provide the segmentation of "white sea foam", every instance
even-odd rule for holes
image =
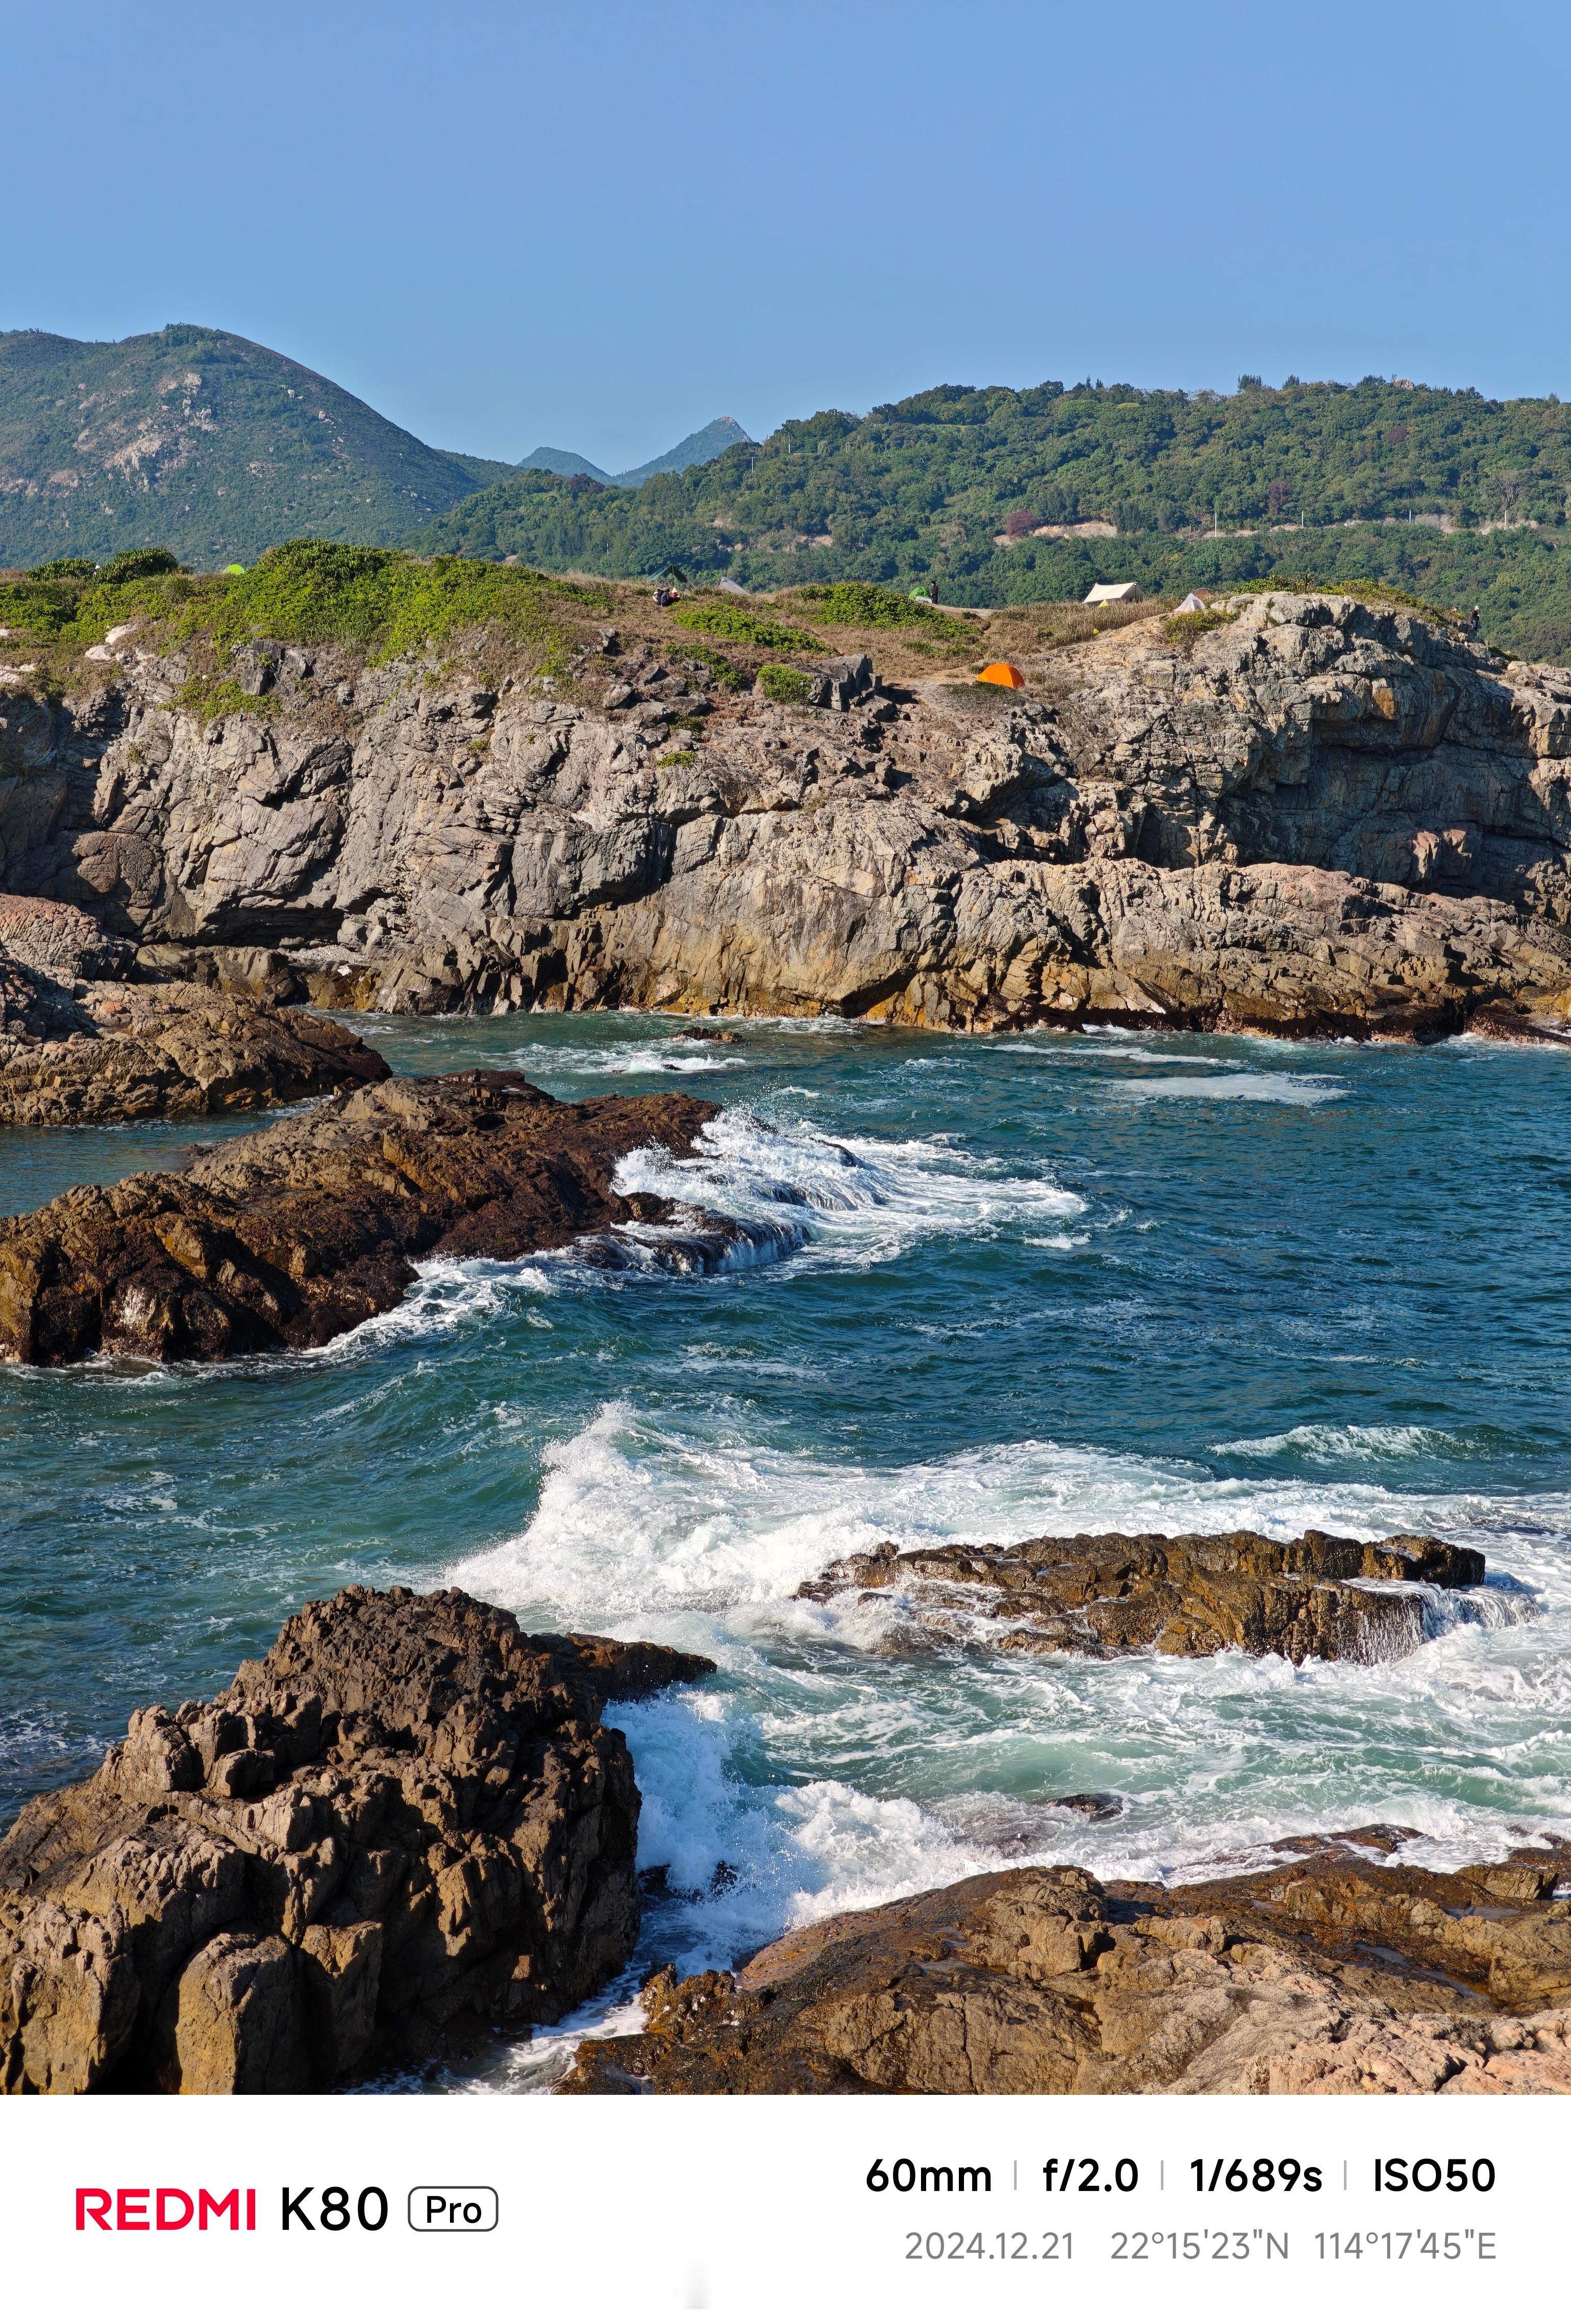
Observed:
[[[1317,1462],[1337,1462],[1352,1460],[1466,1457],[1477,1451],[1477,1436],[1415,1425],[1383,1425],[1306,1424],[1287,1431],[1257,1438],[1229,1439],[1208,1448],[1216,1454],[1268,1458],[1289,1454]]]
[[[1104,1875],[1175,1880],[1261,1858],[1285,1835],[1386,1821],[1416,1828],[1419,1860],[1456,1863],[1519,1845],[1524,1831],[1571,1825],[1562,1774],[1571,1726],[1571,1500],[1415,1491],[1370,1477],[1241,1480],[1204,1467],[1035,1441],[888,1467],[804,1456],[719,1418],[706,1430],[675,1430],[614,1403],[550,1454],[535,1516],[521,1533],[456,1567],[451,1579],[540,1623],[655,1637],[712,1654],[722,1671],[706,1688],[618,1710],[632,1739],[646,1801],[642,1859],[667,1866],[670,1895],[656,1910],[660,1946],[687,1968],[733,1959],[785,1926],[1014,1862],[1076,1860]],[[889,1661],[873,1614],[848,1597],[825,1605],[790,1594],[831,1559],[891,1536],[908,1547],[954,1538],[1002,1541],[1082,1530],[1213,1530],[1247,1525],[1284,1539],[1311,1525],[1366,1537],[1420,1530],[1485,1546],[1496,1579],[1456,1599],[1429,1591],[1426,1643],[1396,1664],[1291,1665],[1275,1657],[1017,1657],[976,1649]],[[1120,1794],[1123,1814],[1095,1825],[1052,1804],[1059,1795],[1094,1789]]]
[[[702,1074],[748,1068],[758,1062],[742,1042],[732,1044],[674,1034],[666,1038],[566,1045],[560,1043],[526,1042],[514,1051],[510,1062],[533,1078],[549,1080],[565,1074],[621,1077],[658,1074]]]
[[[1181,1074],[1119,1082],[1113,1085],[1122,1099],[1135,1102],[1177,1099],[1277,1103],[1299,1107],[1311,1107],[1337,1100],[1346,1093],[1346,1084],[1324,1075],[1261,1073],[1240,1069],[1223,1073]]]
[[[809,1230],[794,1263],[797,1268],[883,1264],[921,1240],[938,1234],[988,1238],[1012,1227],[1079,1216],[1087,1204],[1045,1172],[1022,1176],[988,1158],[972,1157],[947,1139],[879,1139],[827,1138],[808,1120],[781,1126],[733,1108],[701,1131],[694,1155],[678,1158],[651,1148],[630,1157],[618,1167],[617,1190],[654,1194],[759,1225]]]

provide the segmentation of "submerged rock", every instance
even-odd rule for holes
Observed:
[[[636,2036],[583,2043],[565,2088],[570,2091],[908,2093],[1571,2093],[1571,1904],[1550,1900],[1571,1857],[1545,1849],[1449,1876],[1377,1860],[1391,1846],[1384,1835],[1350,1835],[1346,1840],[1300,1842],[1272,1870],[1175,1889],[1098,1880],[1078,1867],[1002,1872],[799,1930],[763,1950],[737,1976],[715,1971],[680,1982],[666,1969],[644,1990],[648,2026]]]
[[[854,1591],[864,1606],[887,1610],[890,1619],[878,1642],[886,1653],[944,1643],[983,1643],[990,1652],[1077,1652],[1101,1657],[1149,1649],[1202,1656],[1229,1647],[1287,1657],[1377,1661],[1405,1655],[1422,1642],[1431,1593],[1475,1586],[1485,1575],[1482,1554],[1431,1537],[1402,1535],[1369,1544],[1311,1530],[1286,1544],[1247,1530],[1212,1536],[1112,1535],[1038,1538],[1010,1546],[960,1545],[902,1553],[893,1542],[837,1562],[795,1593],[800,1599],[827,1600]]]
[[[92,1779],[32,1801],[0,1845],[0,2088],[10,2094],[105,2089],[259,2093],[333,2087],[355,2073],[426,2058],[470,2030],[553,2022],[625,1965],[639,1927],[641,1895],[633,1868],[639,1800],[625,1738],[600,1722],[606,1701],[702,1677],[713,1665],[655,1645],[525,1636],[511,1616],[451,1589],[428,1596],[353,1588],[290,1617],[264,1661],[243,1663],[233,1686],[211,1702],[140,1711]]]
[[[651,1144],[684,1153],[717,1108],[677,1093],[562,1104],[513,1073],[473,1072],[364,1087],[215,1148],[182,1173],[140,1173],[110,1188],[75,1187],[36,1213],[0,1221],[0,1358],[45,1366],[75,1361],[95,1351],[161,1360],[226,1358],[264,1349],[315,1347],[400,1302],[421,1257],[518,1259],[602,1229],[673,1222],[671,1262],[696,1272],[725,1258],[728,1222],[679,1213],[662,1198],[613,1192],[617,1164]]]

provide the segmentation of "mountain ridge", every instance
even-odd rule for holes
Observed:
[[[34,328],[0,333],[0,566],[32,566],[68,555],[98,560],[157,540],[198,568],[248,562],[284,539],[307,535],[387,547],[462,501],[514,476],[516,465],[431,447],[308,365],[237,334],[201,325],[176,324],[117,341],[84,341]],[[573,455],[541,447],[531,458],[565,476],[582,471],[602,484],[635,483],[749,438],[734,420],[719,419],[620,479]]]
[[[315,531],[384,545],[492,482],[495,465],[436,450],[310,367],[237,334],[181,323],[119,341],[87,342],[32,329],[0,334],[0,564],[28,566],[62,556],[105,557],[159,540],[190,564],[208,567],[251,559],[280,539]]]
[[[630,579],[670,566],[765,591],[856,578],[932,589],[944,603],[985,606],[1082,597],[1095,581],[1133,578],[1153,595],[1262,579],[1386,582],[1446,605],[1481,604],[1488,633],[1537,657],[1571,658],[1571,408],[1552,396],[1509,401],[1372,376],[1356,383],[1289,381],[1276,390],[1246,374],[1234,396],[1051,381],[1031,390],[940,386],[860,415],[831,410],[784,423],[758,445],[725,450],[703,468],[654,476],[634,489],[572,495],[556,477],[522,470],[410,532],[409,547]]]
[[[657,475],[679,473],[689,466],[703,466],[736,444],[752,446],[753,440],[731,416],[721,414],[699,430],[694,430],[670,449],[635,468],[615,474],[608,472],[581,455],[542,445],[519,462],[512,474],[533,468],[569,478],[583,475],[600,485],[632,490]]]

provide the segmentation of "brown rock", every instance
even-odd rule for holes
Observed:
[[[42,996],[40,979],[25,972],[8,978],[0,965],[0,1122],[42,1126],[124,1121],[164,1116],[207,1116],[270,1108],[385,1080],[390,1069],[356,1035],[330,1020],[239,996],[220,998],[197,985],[90,985]]]
[[[1305,1659],[1383,1660],[1406,1654],[1422,1642],[1425,1602],[1422,1589],[1456,1590],[1483,1582],[1482,1555],[1427,1536],[1400,1536],[1369,1544],[1310,1531],[1286,1544],[1247,1531],[1212,1536],[1110,1535],[1036,1539],[1011,1546],[957,1545],[903,1553],[892,1543],[839,1561],[796,1591],[797,1598],[824,1600],[855,1591],[863,1604],[889,1609],[885,1652],[906,1651],[914,1645],[983,1641],[991,1651],[1034,1653],[1072,1651],[1101,1657],[1146,1649],[1202,1656],[1227,1647]]]
[[[39,1125],[120,1121],[165,1115],[207,1115],[275,1106],[386,1078],[387,1065],[352,1033],[325,1019],[280,1009],[246,992],[225,997],[190,983],[170,982],[156,990],[123,981],[133,965],[133,946],[106,932],[85,910],[51,899],[0,895],[0,1122]]]
[[[679,1983],[665,1970],[644,1991],[648,2024],[639,2035],[583,2043],[565,2088],[572,2091],[917,2093],[1571,2091],[1571,1905],[1543,1901],[1503,1914],[1481,1878],[1367,1861],[1363,1842],[1299,1842],[1307,1854],[1271,1871],[1179,1889],[1098,1881],[1076,1867],[992,1875],[795,1932],[757,1955],[737,1976],[713,1972]],[[1543,1853],[1539,1868],[1564,1873],[1571,1861]]]
[[[638,1930],[640,1901],[634,1868],[639,1800],[625,1738],[600,1722],[607,1697],[703,1675],[713,1665],[655,1646],[526,1637],[510,1616],[452,1590],[427,1596],[354,1588],[291,1617],[264,1661],[249,1662],[213,1703],[140,1712],[95,1777],[32,1802],[0,1844],[0,2088],[11,2093],[108,2089],[268,2093],[335,2085],[376,2063],[422,2059],[476,2028],[554,2021],[624,1965]]]
[[[163,1360],[228,1357],[260,1349],[316,1346],[399,1303],[423,1255],[515,1259],[621,1224],[680,1221],[669,1203],[612,1192],[615,1167],[629,1152],[652,1143],[684,1152],[717,1108],[675,1093],[560,1104],[513,1073],[472,1073],[364,1087],[216,1148],[182,1173],[141,1173],[111,1188],[76,1187],[37,1213],[0,1222],[0,1357],[36,1364],[69,1363],[97,1350]],[[724,1252],[728,1222],[690,1214],[664,1246],[671,1264],[701,1269]],[[623,1255],[613,1243],[600,1252],[609,1265]]]

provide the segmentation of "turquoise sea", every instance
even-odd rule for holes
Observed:
[[[658,1018],[355,1020],[401,1071],[514,1063],[561,1096],[685,1085],[724,1107],[697,1161],[639,1157],[625,1177],[751,1222],[746,1264],[706,1278],[547,1260],[430,1267],[402,1308],[317,1355],[210,1368],[0,1371],[0,1810],[89,1769],[135,1703],[208,1694],[303,1600],[352,1582],[458,1582],[540,1627],[593,1628],[700,1647],[722,1666],[705,1688],[622,1710],[644,1795],[642,1860],[666,1870],[633,1972],[584,2019],[614,2023],[651,1961],[726,1962],[795,1922],[1015,1861],[1063,1861],[1165,1880],[1244,1860],[1284,1835],[1384,1821],[1415,1828],[1420,1861],[1456,1864],[1571,1825],[1571,1057],[1463,1038],[1426,1051],[1097,1033],[959,1039],[822,1023],[739,1023],[740,1047],[694,1044]],[[865,1616],[792,1599],[796,1584],[853,1547],[1091,1530],[1243,1526],[1271,1532],[1432,1530],[1484,1551],[1491,1576],[1410,1660],[1377,1667],[1214,1660],[888,1656]],[[162,1125],[119,1131],[0,1132],[0,1210],[31,1209],[69,1183],[167,1163],[191,1133]],[[499,2057],[490,2084],[537,2087],[564,2048],[547,2036]],[[1051,1803],[1086,1790],[1118,1793],[1123,1813],[1094,1825]]]

